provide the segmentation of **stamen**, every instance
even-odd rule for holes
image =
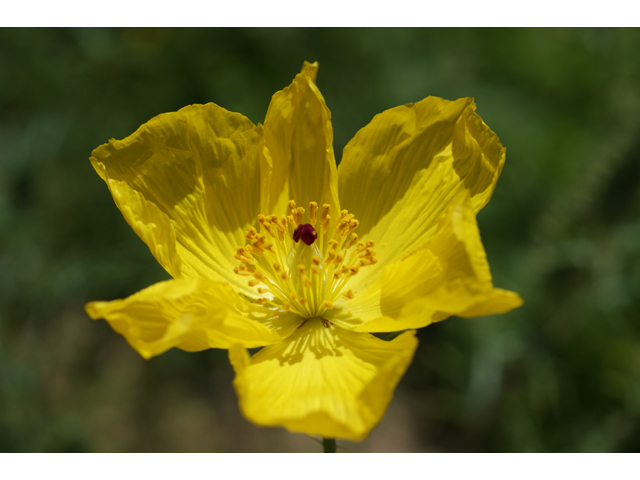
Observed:
[[[232,269],[235,274],[247,277],[248,286],[256,288],[258,294],[268,296],[255,299],[257,303],[270,309],[289,311],[304,318],[321,317],[326,312],[340,307],[340,302],[353,299],[355,295],[351,289],[345,289],[351,278],[363,268],[378,262],[373,241],[358,241],[358,234],[352,233],[359,225],[358,220],[345,209],[340,211],[338,220],[332,223],[329,204],[324,204],[320,212],[317,202],[309,202],[308,223],[304,223],[305,209],[297,206],[293,199],[288,204],[288,215],[257,215],[260,232],[252,227],[244,234],[248,244],[237,248],[234,258],[241,263]],[[323,323],[327,328],[333,323],[324,317]],[[322,238],[330,228],[332,232],[331,238]]]
[[[252,240],[256,235],[257,234],[257,230],[253,227],[252,227],[246,232],[245,236],[248,240]]]
[[[348,242],[345,247],[345,249],[349,249],[356,243],[358,239],[358,235],[354,233],[352,233]]]
[[[252,274],[252,272],[247,271],[245,266],[242,264],[238,267],[236,267],[233,269],[234,273],[235,273],[242,276],[251,276]]]
[[[309,207],[309,215],[310,225],[315,226],[317,220],[318,204],[315,202],[310,202]]]
[[[327,232],[330,222],[331,218],[329,214],[330,209],[330,205],[328,204],[323,204],[323,211],[320,218],[320,223],[322,227],[322,231],[323,235]]]

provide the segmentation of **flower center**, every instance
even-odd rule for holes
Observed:
[[[377,263],[373,241],[359,242],[357,234],[352,233],[360,223],[346,210],[342,210],[339,220],[333,222],[329,214],[330,204],[324,204],[318,217],[318,204],[311,201],[307,215],[308,223],[304,223],[305,209],[297,206],[292,199],[289,203],[290,216],[258,215],[257,219],[261,226],[261,234],[253,227],[244,234],[249,243],[238,247],[235,258],[242,263],[233,269],[236,274],[249,277],[248,285],[254,288],[257,294],[255,302],[273,308],[292,312],[304,318],[320,317],[333,308],[334,302],[342,296],[348,299],[354,298],[353,291],[344,289],[352,277],[359,273],[361,268]],[[293,233],[289,233],[289,225]]]

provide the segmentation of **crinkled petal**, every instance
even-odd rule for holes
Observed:
[[[493,287],[491,275],[476,223],[474,205],[467,191],[463,191],[454,198],[438,223],[437,230],[430,243],[407,259],[387,266],[382,276],[364,292],[349,302],[345,300],[339,306],[342,310],[335,318],[341,324],[356,331],[377,332],[399,331],[409,328],[419,328],[454,315],[465,317],[503,313],[521,305],[522,301],[518,294]]]
[[[255,309],[241,298],[228,284],[201,279],[184,278],[157,283],[125,299],[106,302],[91,302],[84,307],[92,319],[105,318],[114,330],[124,336],[132,347],[147,359],[174,347],[189,351],[198,351],[210,348],[228,348],[232,345],[239,344],[249,348],[272,344],[282,338],[275,330],[286,331],[290,322],[287,318],[280,320],[270,318],[265,322],[266,315],[254,316]],[[274,329],[264,325],[276,325]]]
[[[283,426],[291,431],[332,438],[343,438],[356,441],[363,440],[382,417],[392,397],[394,388],[410,363],[418,343],[414,332],[406,332],[392,341],[386,342],[371,335],[353,332],[336,327],[324,328],[319,319],[310,319],[291,336],[281,342],[263,349],[250,358],[243,347],[231,347],[229,354],[236,373],[234,382],[243,414],[254,423],[266,426]]]
[[[438,220],[451,200],[463,189],[469,192],[474,213],[478,211],[489,200],[504,164],[505,150],[497,137],[474,111],[476,106],[469,97],[450,102],[433,96],[419,102],[391,109],[376,116],[369,125],[360,130],[345,148],[339,171],[339,191],[342,208],[348,209],[361,222],[357,232],[361,240],[375,240],[379,263],[367,269],[367,275],[358,275],[352,284],[354,292],[362,290],[379,276],[389,264],[403,259],[429,242],[435,231]]]
[[[112,140],[93,151],[91,159],[93,166],[107,184],[117,205],[130,225],[148,246],[155,257],[174,278],[197,277],[229,282],[237,291],[250,292],[245,282],[231,271],[238,263],[233,257],[238,246],[246,244],[243,232],[255,225],[260,203],[260,158],[263,154],[262,126],[255,127],[245,116],[230,112],[214,104],[188,106],[177,112],[159,115],[140,127],[135,133],[121,141]]]
[[[262,210],[264,214],[288,214],[287,202],[292,199],[300,206],[308,210],[309,202],[314,201],[321,205],[327,203],[332,205],[330,216],[338,219],[340,210],[336,166],[333,148],[333,135],[329,111],[321,94],[314,82],[318,67],[318,63],[310,64],[306,61],[301,73],[296,76],[291,85],[273,95],[264,123],[265,144],[269,153],[263,158],[263,183]]]

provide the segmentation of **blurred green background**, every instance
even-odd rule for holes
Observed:
[[[262,122],[272,94],[288,85],[305,60],[320,62],[318,84],[332,113],[337,160],[348,140],[378,112],[432,95],[448,98],[475,97],[479,113],[507,148],[507,162],[491,203],[477,216],[496,286],[520,292],[525,306],[506,315],[472,319],[453,319],[419,330],[420,346],[381,424],[364,443],[338,442],[346,451],[564,451],[640,451],[640,55],[640,30],[602,29],[0,29],[0,451],[318,451],[322,448],[312,437],[251,425],[240,415],[232,385],[233,373],[223,349],[190,354],[176,349],[145,362],[103,321],[91,321],[82,309],[86,301],[121,298],[168,277],[120,215],[108,191],[87,160],[92,150],[111,138],[123,139],[152,117],[194,103],[212,102]]]

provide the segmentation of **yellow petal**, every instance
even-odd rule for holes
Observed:
[[[86,305],[86,311],[92,319],[105,318],[113,329],[124,336],[132,347],[146,359],[160,354],[173,347],[177,347],[187,351],[198,351],[210,348],[228,348],[232,345],[239,344],[249,348],[272,344],[281,338],[275,331],[256,320],[250,318],[246,308],[248,303],[242,300],[228,284],[206,280],[185,278],[157,283],[125,299],[108,302],[93,302]],[[271,324],[277,323],[271,318]]]
[[[407,332],[388,343],[368,334],[356,333],[336,327],[324,328],[319,319],[310,319],[286,340],[263,349],[251,358],[242,347],[232,347],[228,354],[236,372],[234,383],[243,413],[251,422],[266,426],[283,426],[291,431],[332,438],[338,437],[356,441],[364,439],[381,418],[392,397],[394,388],[410,363],[417,345],[416,332]]]
[[[470,194],[475,213],[489,200],[504,164],[505,150],[496,136],[475,112],[475,105],[469,97],[451,102],[435,97],[428,97],[420,102],[391,109],[376,116],[369,125],[360,130],[345,148],[339,171],[339,190],[342,207],[349,210],[361,222],[357,232],[362,240],[375,240],[379,263],[368,268],[367,275],[354,278],[354,292],[372,283],[388,264],[402,259],[428,243],[434,233],[438,220],[449,203],[459,192],[466,189]]]
[[[263,167],[263,186],[262,209],[263,213],[288,214],[287,204],[289,200],[294,199],[298,206],[308,209],[309,202],[314,201],[321,205],[328,203],[333,207],[330,214],[334,219],[339,218],[340,207],[338,199],[337,175],[333,147],[333,135],[329,111],[321,94],[314,82],[318,67],[318,63],[310,64],[305,62],[302,72],[296,76],[291,85],[273,95],[264,123],[265,144],[268,150]]]
[[[174,278],[197,277],[229,282],[239,291],[249,291],[246,283],[231,271],[237,263],[233,257],[237,247],[246,243],[243,233],[256,223],[260,200],[260,158],[262,154],[262,127],[256,127],[245,116],[229,112],[213,104],[188,106],[176,112],[157,116],[139,128],[135,133],[121,141],[112,140],[93,151],[91,159],[93,166],[107,184],[117,205],[130,225],[148,246],[155,257]]]
[[[492,287],[492,279],[475,218],[474,206],[467,191],[463,191],[454,198],[437,225],[437,231],[428,245],[407,259],[387,266],[383,275],[363,293],[344,305],[336,320],[356,331],[378,332],[397,331],[409,328],[419,328],[454,315],[466,317],[503,313],[522,305],[522,300],[516,293]],[[350,313],[346,313],[347,305]]]

